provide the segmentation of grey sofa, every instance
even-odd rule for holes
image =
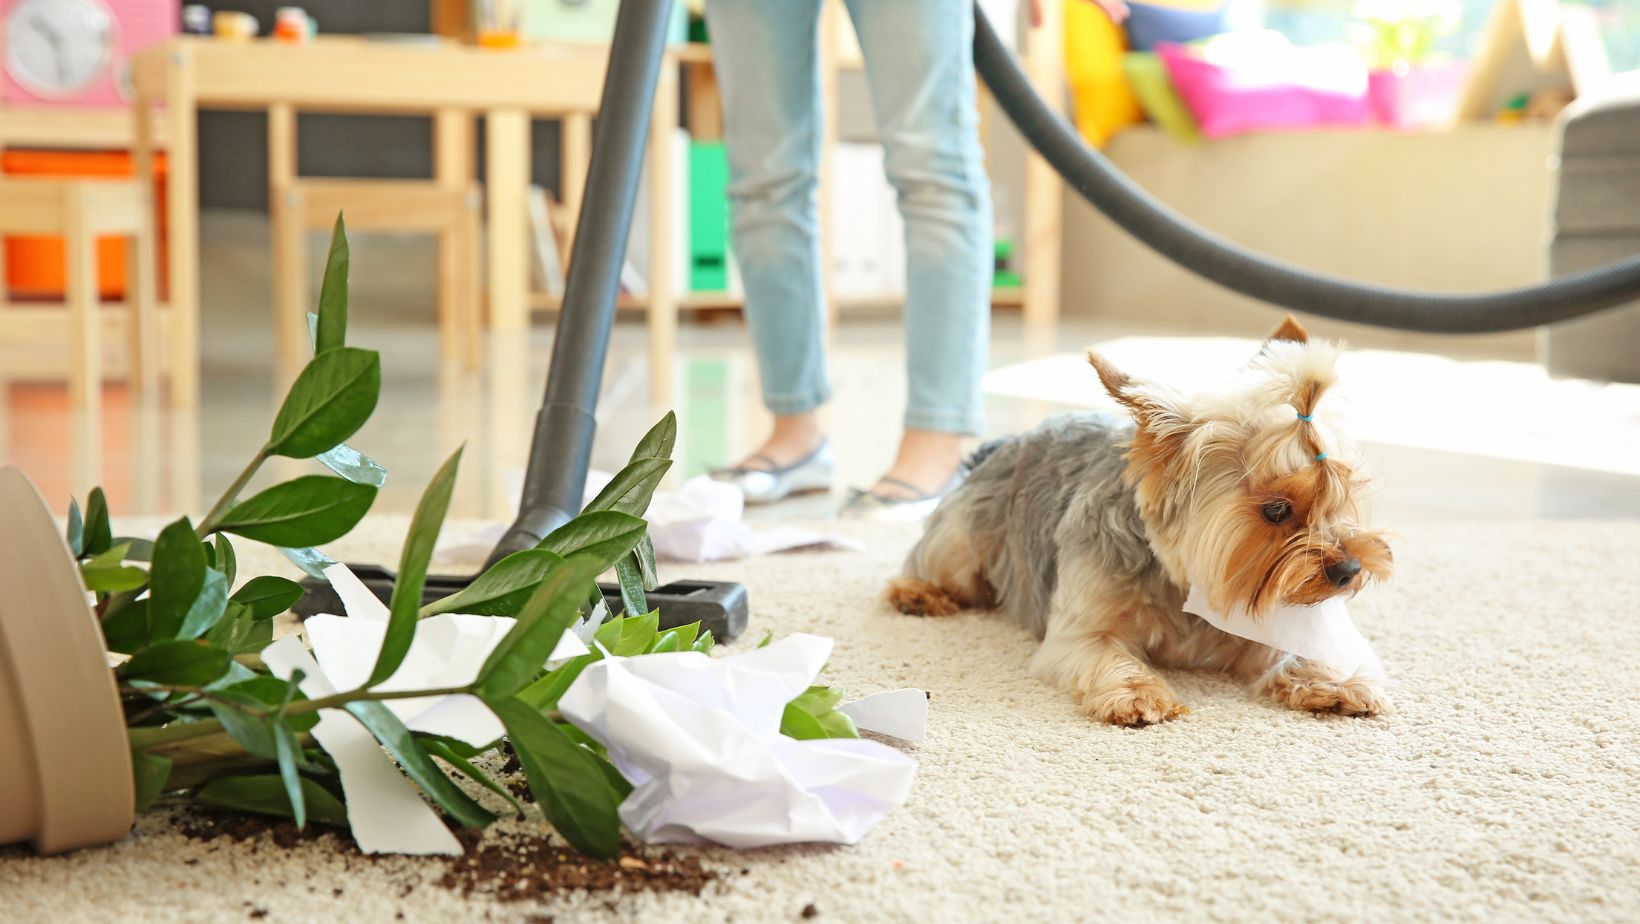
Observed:
[[[1640,254],[1640,72],[1611,79],[1598,93],[1582,96],[1562,114],[1558,156],[1558,188],[1552,214],[1553,227],[1548,256],[1550,274],[1560,275]],[[1549,328],[1543,337],[1543,358],[1551,374],[1613,381],[1640,382],[1640,301],[1621,309]]]

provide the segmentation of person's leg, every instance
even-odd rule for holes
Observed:
[[[783,466],[809,455],[824,438],[815,412],[832,394],[827,373],[816,190],[821,129],[818,48],[819,0],[707,0],[706,13],[724,108],[734,251],[745,287],[745,313],[758,359],[765,405],[776,415],[772,436],[742,465],[750,469]]]
[[[981,380],[989,341],[990,293],[993,264],[990,190],[979,139],[972,48],[973,22],[971,5],[937,0],[847,0],[858,33],[891,183],[896,189],[905,227],[907,262],[908,403],[900,452],[887,477],[929,493],[947,485],[961,461],[961,436],[980,432],[982,408]],[[910,491],[885,479],[874,492],[884,496],[908,496]]]

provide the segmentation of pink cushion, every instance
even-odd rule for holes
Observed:
[[[1157,48],[1178,93],[1197,120],[1205,137],[1220,138],[1253,131],[1294,130],[1333,125],[1361,126],[1368,121],[1367,72],[1360,60],[1325,49],[1288,48],[1279,53],[1245,56],[1231,64],[1206,61],[1179,45],[1161,44]]]

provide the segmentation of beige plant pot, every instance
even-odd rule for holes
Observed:
[[[117,689],[105,658],[102,636],[72,555],[37,488],[17,468],[0,467],[0,845],[29,840],[39,852],[48,854],[119,840],[128,832],[135,816],[131,761]]]

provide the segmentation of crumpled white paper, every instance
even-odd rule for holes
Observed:
[[[1343,599],[1335,597],[1314,606],[1276,606],[1260,619],[1254,619],[1240,606],[1226,615],[1209,605],[1206,592],[1193,584],[1183,609],[1203,619],[1220,630],[1329,666],[1348,675],[1361,675],[1382,680],[1388,678],[1369,642],[1350,619]]]
[[[738,487],[701,475],[686,482],[675,491],[656,490],[644,517],[648,523],[648,532],[659,559],[692,563],[729,560],[788,551],[824,548],[858,550],[864,547],[854,540],[792,526],[778,526],[757,530],[743,520],[744,498]],[[452,564],[485,558],[503,534],[506,526],[494,525],[437,548],[436,559],[443,563]],[[588,475],[586,500],[591,500],[613,475],[595,470]]]
[[[365,853],[461,854],[461,846],[366,730],[342,710],[321,710],[314,736],[336,762],[346,798],[349,824],[356,840]],[[325,575],[341,598],[348,617],[318,614],[305,621],[303,630],[314,650],[311,656],[294,635],[265,648],[260,656],[277,677],[288,678],[297,667],[307,675],[299,687],[311,699],[364,685],[374,667],[389,620],[389,609],[343,564],[326,568]],[[410,649],[398,670],[375,689],[393,691],[463,686],[473,681],[487,657],[516,622],[510,618],[444,613],[419,621]],[[410,730],[454,738],[478,747],[498,740],[505,732],[502,724],[479,699],[467,694],[383,701]],[[560,639],[547,663],[589,653],[583,639],[571,629]]]
[[[839,705],[837,710],[851,717],[857,729],[876,733],[912,743],[924,742],[929,697],[925,691],[913,687],[872,694],[857,700]]]
[[[635,788],[619,808],[624,824],[649,844],[713,842],[735,848],[806,842],[856,843],[884,814],[907,799],[915,770],[913,759],[881,743],[856,739],[794,740],[778,732],[785,705],[811,685],[833,648],[831,639],[798,633],[756,650],[721,658],[690,652],[603,659],[589,665],[559,701],[561,714],[608,748],[610,759]]]

